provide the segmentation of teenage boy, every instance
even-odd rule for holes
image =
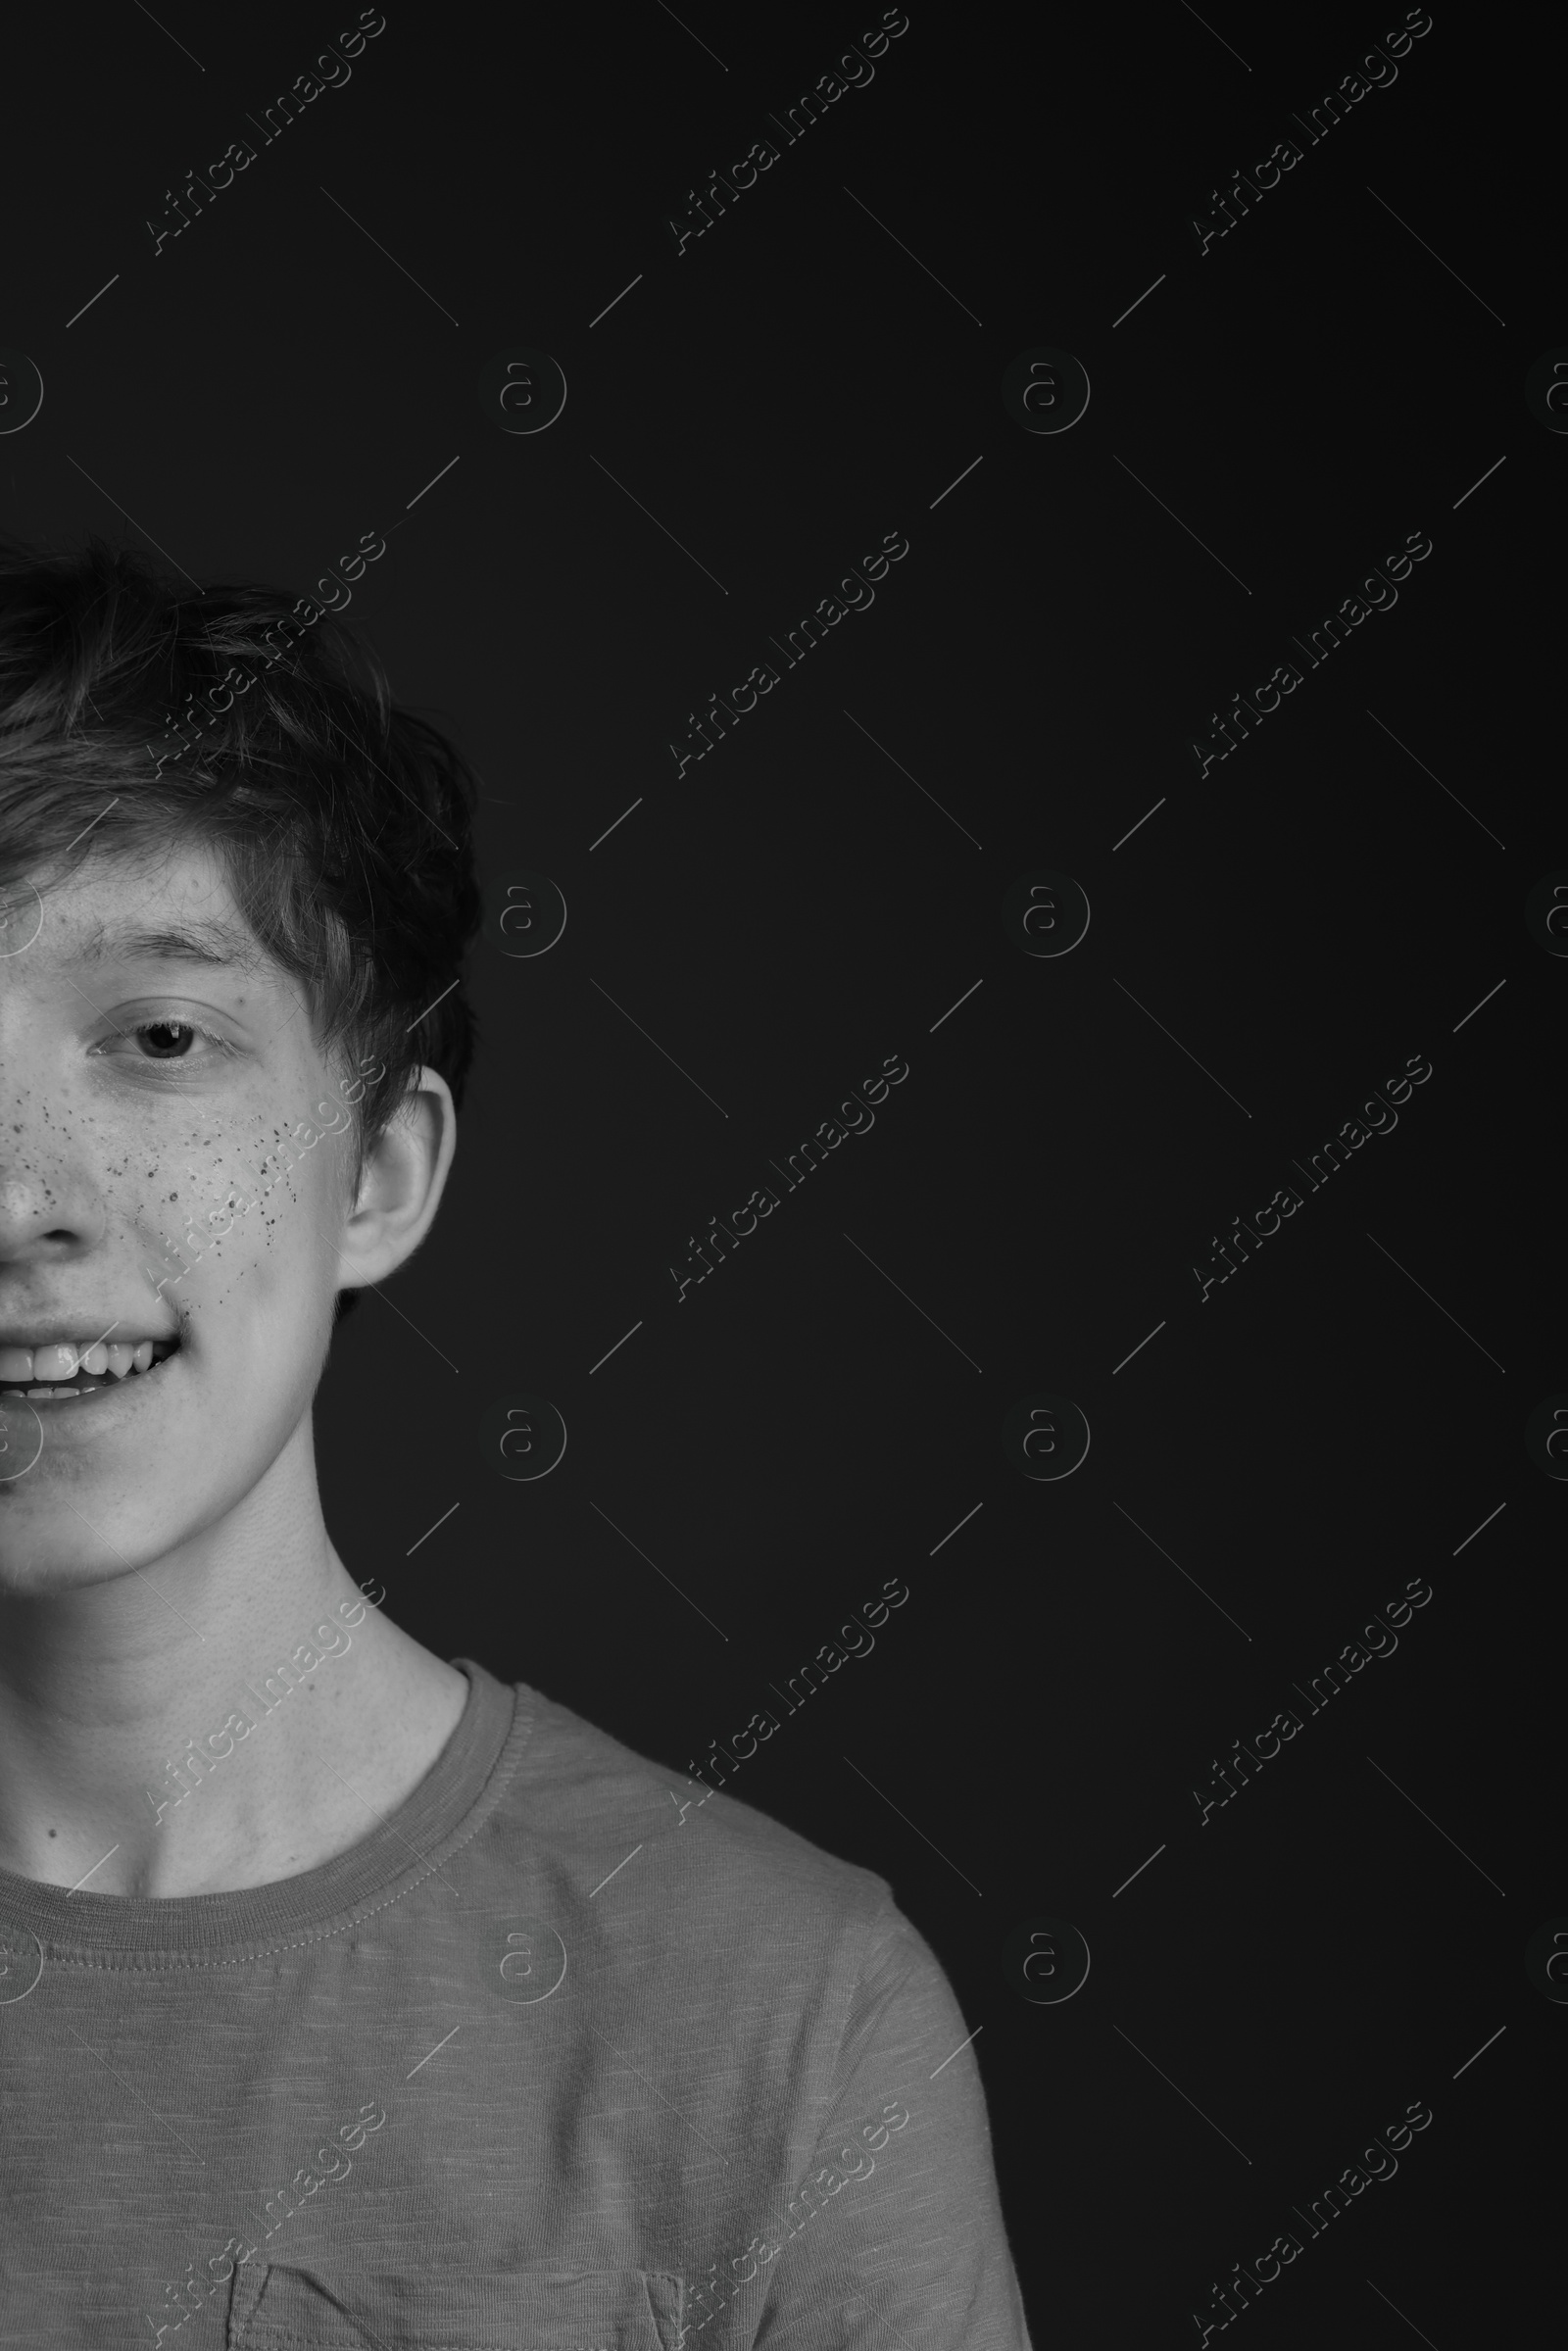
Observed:
[[[480,915],[469,846],[474,775],[440,732],[393,704],[379,663],[348,624],[262,586],[215,586],[199,599],[99,540],[70,555],[0,543],[0,2074],[1,2335],[37,2351],[163,2341],[250,2346],[736,2346],[1027,2351],[968,2029],[934,1956],[879,1880],[722,1794],[670,1790],[667,1773],[532,1688],[428,1652],[366,1598],[322,1522],[311,1414],[338,1314],[407,1262],[431,1230],[451,1165],[474,1028],[461,974]]]

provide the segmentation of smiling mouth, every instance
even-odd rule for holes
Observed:
[[[0,1381],[0,1404],[8,1398],[25,1399],[31,1403],[61,1401],[131,1387],[154,1377],[163,1364],[179,1351],[179,1340],[151,1342],[151,1361],[144,1366],[134,1361],[121,1374],[111,1365],[107,1372],[96,1374],[79,1370],[71,1380],[42,1383],[35,1381]]]

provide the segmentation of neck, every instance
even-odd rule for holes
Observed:
[[[368,1605],[328,1538],[311,1464],[306,1475],[268,1476],[224,1518],[144,1567],[64,1591],[5,1595],[0,1601],[0,1866],[24,1877],[96,1894],[167,1896],[224,1890],[295,1875],[357,1843],[422,1779],[461,1716],[467,1682]]]

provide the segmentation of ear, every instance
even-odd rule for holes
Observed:
[[[447,1081],[433,1069],[423,1065],[416,1072],[408,1093],[374,1150],[367,1156],[356,1199],[348,1203],[338,1245],[337,1288],[353,1290],[384,1279],[408,1260],[425,1238],[437,1213],[456,1150],[457,1112]]]

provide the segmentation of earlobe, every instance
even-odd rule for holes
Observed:
[[[366,1283],[381,1280],[404,1264],[425,1239],[435,1219],[456,1151],[456,1110],[446,1079],[426,1065],[414,1074],[407,1093],[379,1139],[365,1156],[356,1198],[348,1203],[339,1253],[344,1266]]]

